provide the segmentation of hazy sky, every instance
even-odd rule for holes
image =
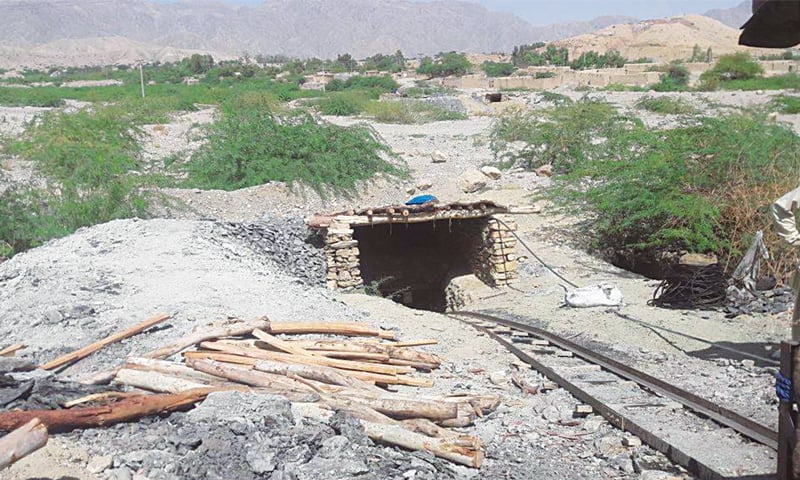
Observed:
[[[687,13],[702,13],[713,8],[726,8],[738,5],[742,0],[477,0],[491,10],[511,12],[537,25],[574,20],[586,20],[605,15],[624,15],[643,19],[675,16]],[[229,3],[246,4],[254,4],[263,3],[263,0],[221,0]],[[411,0],[415,1],[428,1],[426,0]]]

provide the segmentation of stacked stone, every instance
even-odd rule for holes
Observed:
[[[489,220],[483,234],[483,250],[479,257],[484,260],[484,281],[492,286],[504,286],[509,285],[518,278],[517,268],[518,264],[515,252],[517,241],[514,233],[517,229],[516,223],[512,220],[498,216],[493,216]]]
[[[330,289],[351,290],[364,285],[360,270],[358,241],[353,239],[353,230],[348,224],[332,224],[327,230],[325,237],[325,254],[327,266],[327,284]]]

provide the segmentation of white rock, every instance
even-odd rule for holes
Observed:
[[[448,158],[444,153],[438,150],[431,152],[431,158],[434,164],[435,163],[443,163],[447,162]]]
[[[599,439],[595,442],[595,446],[601,455],[607,458],[611,458],[617,455],[624,453],[625,449],[622,444],[622,438],[616,435],[608,435]]]
[[[416,188],[420,190],[421,191],[425,191],[430,189],[433,185],[431,181],[424,180],[426,181],[422,181],[416,185]]]
[[[624,446],[633,448],[642,446],[642,441],[638,437],[632,436],[625,436],[622,441]]]
[[[583,430],[590,432],[595,432],[599,430],[603,425],[607,423],[603,417],[599,415],[592,415],[587,418],[583,425]]]
[[[502,172],[498,168],[490,166],[485,166],[480,169],[482,173],[493,180],[496,180],[502,177]]]
[[[670,474],[666,472],[658,470],[643,470],[638,478],[641,480],[679,480],[682,478]]]
[[[502,386],[508,384],[509,378],[508,373],[504,370],[499,370],[501,371],[496,371],[489,374],[489,379],[491,383],[495,385]]]
[[[414,188],[408,188],[406,191],[407,194],[410,195],[414,195],[412,194],[416,193],[416,189]]]
[[[741,363],[743,367],[747,368],[751,368],[755,367],[755,363],[754,360],[746,359],[741,361]]]
[[[620,306],[623,302],[623,297],[621,292],[616,286],[609,284],[600,284],[568,291],[565,296],[565,301],[568,306],[578,308],[586,308],[602,306]]]
[[[108,469],[112,466],[113,459],[111,455],[107,455],[103,456],[98,456],[91,459],[88,463],[86,468],[90,473],[97,474],[101,473]]]
[[[475,169],[468,170],[458,177],[458,185],[461,190],[466,193],[474,193],[486,187],[487,183],[487,178],[480,170]]]

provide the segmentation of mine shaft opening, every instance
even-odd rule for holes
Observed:
[[[447,311],[446,289],[450,281],[456,277],[476,272],[476,265],[482,230],[487,226],[488,218],[476,219],[442,220],[414,223],[386,224],[354,227],[354,239],[359,241],[361,274],[367,289],[412,308],[440,312]]]

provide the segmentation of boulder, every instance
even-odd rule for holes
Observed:
[[[502,172],[498,168],[490,166],[485,166],[480,169],[482,173],[493,180],[497,180],[502,176]]]
[[[461,190],[466,193],[474,193],[486,187],[487,183],[487,178],[480,170],[472,169],[461,174],[458,178],[458,185]]]
[[[448,157],[442,152],[438,150],[431,152],[431,158],[434,164],[435,163],[446,163],[448,159]]]

